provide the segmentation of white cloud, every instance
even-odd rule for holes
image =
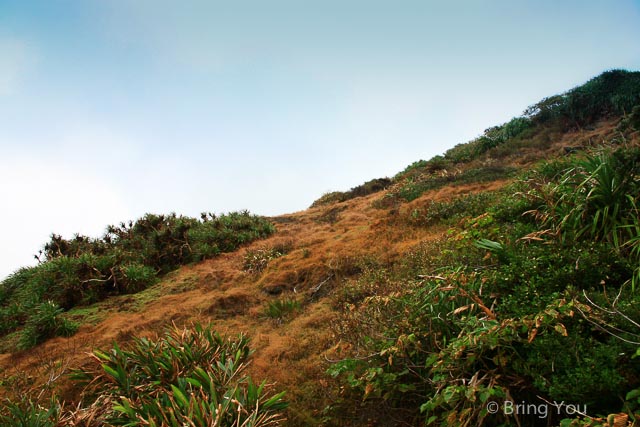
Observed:
[[[77,232],[84,235],[97,236],[102,234],[106,225],[128,218],[128,210],[119,193],[107,182],[97,177],[64,169],[53,159],[35,159],[27,157],[3,157],[0,161],[0,198],[3,202],[3,207],[0,211],[0,233],[2,240],[0,247],[0,279],[20,267],[35,263],[33,256],[48,239],[50,234],[54,232],[68,238]]]
[[[64,124],[61,132],[56,138],[56,149],[68,159],[73,162],[73,169],[90,170],[103,169],[103,172],[115,173],[114,167],[120,168],[135,161],[142,156],[143,146],[142,142],[125,133],[106,125],[98,118],[78,114],[76,110]]]
[[[0,39],[0,96],[13,94],[19,86],[23,77],[28,69],[35,63],[35,57],[31,48],[23,41],[16,39]]]

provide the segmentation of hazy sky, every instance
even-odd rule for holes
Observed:
[[[640,69],[640,1],[493,1],[259,0],[249,1],[75,0],[0,0],[0,269],[0,278],[28,262],[54,231],[69,237],[75,232],[99,236],[108,224],[136,218],[147,212],[197,215],[202,211],[248,210],[269,215],[301,210],[326,191],[349,188],[375,177],[392,176],[414,160],[430,157],[480,134],[485,128],[508,120],[542,97],[569,89],[610,68]]]

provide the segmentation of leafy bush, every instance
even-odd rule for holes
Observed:
[[[156,281],[159,274],[163,274],[181,265],[214,256],[221,252],[229,252],[248,242],[271,235],[275,230],[273,225],[264,218],[252,215],[245,211],[224,215],[202,214],[201,220],[175,215],[156,215],[148,214],[136,221],[108,227],[104,236],[98,239],[76,236],[68,240],[54,234],[40,254],[41,263],[34,267],[20,269],[0,283],[0,336],[24,326],[22,345],[35,344],[55,334],[53,326],[45,326],[45,320],[37,321],[33,319],[36,314],[49,310],[48,300],[56,307],[55,311],[65,311],[77,305],[94,303],[111,295],[137,292],[148,287]],[[69,333],[74,329],[69,324],[61,328]],[[57,314],[47,312],[46,318],[58,318]]]
[[[0,425],[7,427],[56,427],[61,426],[60,417],[61,408],[59,402],[55,399],[50,400],[47,407],[42,406],[28,397],[24,397],[21,401],[17,402],[7,401],[4,405],[0,406]]]
[[[446,151],[444,155],[444,159],[451,162],[455,164],[460,163],[466,163],[476,158],[477,152],[475,145],[472,140],[471,142],[458,144],[452,148]]]
[[[423,174],[431,174],[445,170],[450,167],[453,163],[441,155],[437,155],[427,161],[423,160],[417,161],[408,166],[401,172],[394,177],[395,182],[401,179],[410,179]]]
[[[344,201],[346,196],[346,192],[336,191],[328,192],[322,195],[321,197],[314,201],[310,207],[312,208],[320,206],[327,205]]]
[[[66,319],[61,318],[60,315],[64,311],[51,301],[47,301],[38,305],[33,309],[33,313],[27,319],[24,327],[21,331],[18,345],[19,349],[26,349],[34,346],[53,336],[71,336],[77,331],[78,325]]]
[[[120,269],[126,284],[124,285],[123,289],[125,293],[133,293],[144,289],[153,284],[156,278],[156,273],[153,268],[139,263],[131,263],[121,267]]]
[[[525,112],[525,116],[537,122],[559,121],[567,127],[588,125],[600,119],[616,115],[620,116],[631,112],[634,107],[640,104],[640,72],[631,72],[623,70],[609,70],[590,80],[586,83],[563,94],[543,99],[542,101],[528,108]]]
[[[93,351],[94,364],[75,373],[75,378],[88,384],[87,391],[110,404],[101,421],[114,425],[149,425],[206,427],[211,426],[256,426],[277,425],[284,419],[283,412],[288,404],[283,400],[284,392],[273,394],[271,386],[264,382],[257,386],[245,373],[251,352],[248,339],[242,334],[235,340],[222,337],[201,325],[195,325],[193,329],[172,328],[159,340],[136,338],[129,349],[122,349],[116,345],[110,352]]]
[[[640,105],[636,105],[631,111],[631,112],[622,118],[618,124],[617,130],[621,132],[629,131],[633,132],[634,131],[640,130]]]
[[[533,212],[541,221],[541,225],[555,231],[563,241],[585,238],[598,241],[605,241],[617,248],[625,246],[626,242],[633,238],[633,225],[637,218],[637,202],[640,191],[640,186],[636,178],[640,170],[640,148],[618,150],[612,153],[603,153],[588,156],[584,159],[576,161],[573,167],[566,171],[556,185],[541,187],[530,195],[546,202],[541,208]]]
[[[196,325],[191,329],[170,328],[160,339],[135,338],[130,346],[124,349],[116,345],[108,352],[97,350],[93,351],[93,362],[72,374],[72,378],[80,385],[84,385],[84,401],[73,407],[65,408],[55,396],[47,400],[40,400],[42,393],[37,396],[25,395],[17,402],[6,400],[0,403],[0,423],[4,426],[29,427],[61,427],[71,425],[80,425],[89,427],[127,425],[142,425],[176,427],[188,425],[194,427],[255,427],[280,425],[284,419],[284,412],[288,405],[284,398],[284,392],[274,393],[272,385],[263,382],[258,385],[245,373],[251,353],[248,340],[243,334],[234,339],[224,338],[207,327]]]
[[[483,135],[471,143],[476,146],[476,155],[480,155],[507,142],[507,141],[520,135],[532,126],[532,123],[530,119],[526,117],[517,117],[502,125],[486,129]]]
[[[639,385],[640,368],[630,356],[637,352],[637,333],[627,333],[628,327],[640,324],[640,295],[626,285],[638,263],[639,248],[637,204],[640,188],[636,182],[638,156],[635,148],[539,165],[538,169],[526,173],[523,179],[495,193],[467,196],[428,205],[426,212],[413,213],[418,225],[455,217],[446,242],[428,249],[429,254],[411,253],[388,273],[363,274],[339,296],[345,311],[335,326],[337,337],[352,346],[353,354],[335,362],[328,374],[341,379],[349,392],[344,395],[346,407],[364,399],[368,411],[380,411],[400,423],[437,425],[476,424],[533,426],[542,423],[539,418],[487,413],[487,403],[520,402],[560,401],[586,404],[593,419],[605,422],[607,415],[625,409],[621,402],[633,400]],[[557,425],[564,417],[575,418],[575,414],[555,413],[543,422]],[[562,424],[573,423],[579,420],[566,419]]]

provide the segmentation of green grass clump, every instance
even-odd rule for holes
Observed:
[[[75,378],[87,382],[94,395],[110,398],[111,406],[103,416],[105,421],[111,425],[134,425],[142,421],[148,425],[179,426],[253,426],[276,425],[283,419],[283,411],[288,405],[283,399],[284,393],[273,393],[270,386],[264,382],[257,386],[245,372],[251,352],[248,339],[243,334],[235,339],[225,338],[215,333],[210,329],[197,325],[191,329],[172,328],[159,340],[136,338],[130,348],[124,350],[117,346],[109,352],[93,351],[95,364],[76,373]]]
[[[264,316],[275,320],[279,322],[283,322],[290,319],[301,310],[301,305],[298,300],[291,298],[282,298],[268,303],[264,310]]]
[[[72,374],[72,379],[84,387],[85,402],[75,407],[63,408],[57,398],[41,401],[38,396],[24,395],[19,402],[0,401],[0,423],[4,426],[60,427],[69,425],[98,426],[128,426],[139,425],[177,427],[187,426],[196,427],[248,427],[277,426],[284,420],[284,412],[288,405],[284,398],[284,392],[275,392],[267,382],[256,384],[246,372],[251,353],[248,340],[243,334],[234,339],[222,337],[207,327],[196,325],[190,329],[171,328],[159,339],[136,338],[125,349],[116,345],[109,351],[94,350],[93,362]]]
[[[31,314],[28,318],[21,333],[18,348],[23,349],[30,348],[53,336],[70,336],[76,333],[79,326],[78,324],[60,316],[64,311],[51,301],[46,301],[36,306]]]
[[[65,425],[59,414],[62,412],[60,403],[55,399],[50,400],[44,405],[39,404],[32,399],[26,397],[18,401],[6,401],[0,408],[0,425],[7,427],[60,427]]]

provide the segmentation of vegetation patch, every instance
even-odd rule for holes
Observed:
[[[514,176],[517,170],[513,167],[497,166],[482,166],[484,167],[473,168],[459,172],[455,171],[429,175],[423,175],[416,178],[410,178],[402,182],[386,196],[391,197],[399,198],[405,201],[411,201],[416,199],[429,190],[433,190],[452,185],[460,185],[476,183],[489,182]]]
[[[347,208],[343,206],[333,206],[325,209],[322,213],[317,219],[317,222],[323,223],[327,223],[332,225],[336,223],[340,218],[342,210],[343,211]]]
[[[290,412],[290,425],[560,426],[564,427],[631,426],[640,423],[640,153],[637,130],[640,74],[613,70],[565,93],[543,100],[509,122],[486,130],[480,137],[426,161],[415,162],[384,185],[393,210],[354,212],[354,204],[329,205],[359,194],[334,193],[315,203],[323,208],[279,219],[300,242],[300,254],[269,268],[270,261],[290,251],[275,244],[245,252],[245,271],[258,274],[268,269],[259,282],[241,275],[240,285],[195,305],[226,327],[256,327],[259,335],[278,334],[277,345],[265,340],[260,366],[290,382],[296,408]],[[0,404],[0,425],[191,425],[278,425],[287,403],[269,384],[255,385],[244,370],[251,357],[245,336],[230,340],[199,326],[170,330],[160,339],[138,338],[122,348],[93,352],[93,362],[74,375],[87,385],[82,401],[67,407],[50,394],[49,383],[32,393],[19,393],[47,375],[23,371],[0,378],[0,384],[19,398]],[[100,313],[77,305],[67,312],[64,297],[80,296],[74,304],[100,299],[99,286],[104,282],[121,289],[101,291],[108,295],[147,289],[134,295],[120,295],[104,303],[135,310],[164,292],[189,288],[192,278],[174,288],[167,280],[149,287],[149,280],[186,261],[201,259],[270,233],[261,219],[246,219],[259,233],[237,240],[247,229],[224,230],[228,226],[205,214],[201,231],[185,230],[183,218],[170,218],[170,231],[155,217],[132,234],[133,243],[119,242],[135,227],[132,223],[97,243],[83,238],[67,241],[54,238],[42,255],[45,264],[18,272],[0,287],[2,348],[12,348],[64,333]],[[445,199],[427,200],[426,190],[510,178],[500,189]],[[523,171],[496,165],[498,157],[526,165],[547,155],[553,143],[564,156]],[[348,208],[351,218],[363,217],[367,225],[346,221],[343,232],[313,222],[335,223]],[[249,308],[265,298],[252,294],[260,284],[270,297],[257,319]],[[311,311],[307,319],[284,326],[304,308]],[[43,285],[50,274],[67,294]],[[606,135],[605,147],[596,148],[590,140]],[[504,410],[518,404],[525,404],[529,413]],[[257,326],[267,318],[282,328]],[[204,237],[212,230],[221,231],[213,241]],[[288,346],[287,358],[279,358],[284,345]],[[398,205],[412,199],[411,210]]]
[[[363,184],[355,187],[348,191],[344,192],[337,191],[327,193],[312,203],[311,208],[346,201],[357,197],[361,197],[381,191],[385,189],[391,185],[392,180],[388,178],[378,178],[366,182]]]
[[[451,420],[464,425],[597,425],[615,417],[631,421],[637,418],[640,370],[637,362],[640,331],[640,294],[638,290],[638,214],[640,149],[626,148],[611,152],[598,152],[568,161],[546,163],[527,173],[528,177],[498,192],[462,197],[427,207],[434,209],[416,215],[416,227],[453,219],[448,241],[436,248],[417,248],[398,263],[363,274],[336,295],[336,304],[344,309],[342,317],[333,327],[339,340],[350,345],[351,355],[335,361],[327,373],[343,382],[348,391],[334,411],[358,416],[350,410],[364,399],[366,409],[359,414],[385,414],[400,423],[450,426]],[[569,402],[589,409],[585,422],[569,411],[555,411],[544,419],[487,410],[494,405],[506,402]]]
[[[426,191],[449,185],[491,181],[511,177],[514,169],[497,166],[476,166],[483,159],[499,159],[516,154],[525,147],[537,150],[548,147],[554,136],[573,129],[579,129],[612,117],[622,117],[619,127],[623,130],[639,129],[640,105],[640,73],[621,70],[610,70],[573,89],[562,94],[547,98],[527,108],[523,114],[501,125],[488,128],[478,137],[466,143],[462,143],[431,159],[414,162],[394,177],[386,187],[391,189],[389,197],[407,201],[415,200]],[[343,193],[330,193],[315,203],[342,201]],[[385,208],[390,204],[388,200],[378,204]]]
[[[411,224],[417,226],[428,226],[443,221],[450,223],[454,223],[459,220],[463,216],[478,216],[488,211],[490,207],[496,200],[497,194],[490,192],[483,192],[481,193],[474,193],[457,197],[447,201],[429,201],[423,206],[414,209],[410,214],[406,220]]]
[[[135,222],[108,227],[106,234],[102,238],[94,239],[78,235],[68,241],[55,234],[40,253],[40,264],[34,267],[22,268],[0,283],[0,337],[19,329],[24,337],[21,341],[21,349],[36,344],[52,336],[71,334],[78,327],[59,315],[76,306],[94,303],[113,295],[134,293],[145,289],[156,282],[158,277],[184,264],[215,256],[221,252],[233,251],[241,245],[271,235],[276,229],[264,218],[242,212],[223,215],[203,214],[200,220],[176,215],[147,215]]]
[[[244,256],[243,270],[249,273],[254,274],[261,273],[268,265],[272,260],[283,256],[291,251],[293,244],[291,241],[284,241],[273,246],[247,250]]]
[[[294,317],[301,309],[301,304],[297,299],[291,298],[281,298],[276,300],[268,302],[263,312],[264,316],[274,320],[278,323],[282,323],[287,321]]]
[[[125,349],[116,345],[108,352],[96,350],[92,353],[93,363],[74,373],[73,378],[85,387],[83,404],[65,409],[55,396],[49,400],[40,401],[37,396],[23,396],[19,402],[4,401],[0,407],[0,421],[3,426],[53,426],[81,425],[90,427],[108,425],[192,426],[197,427],[222,426],[278,426],[284,419],[284,411],[288,405],[284,398],[284,392],[277,393],[265,381],[257,385],[245,372],[251,353],[248,340],[243,334],[234,339],[222,337],[207,327],[196,325],[187,329],[171,328],[159,339],[135,338],[132,345]]]

